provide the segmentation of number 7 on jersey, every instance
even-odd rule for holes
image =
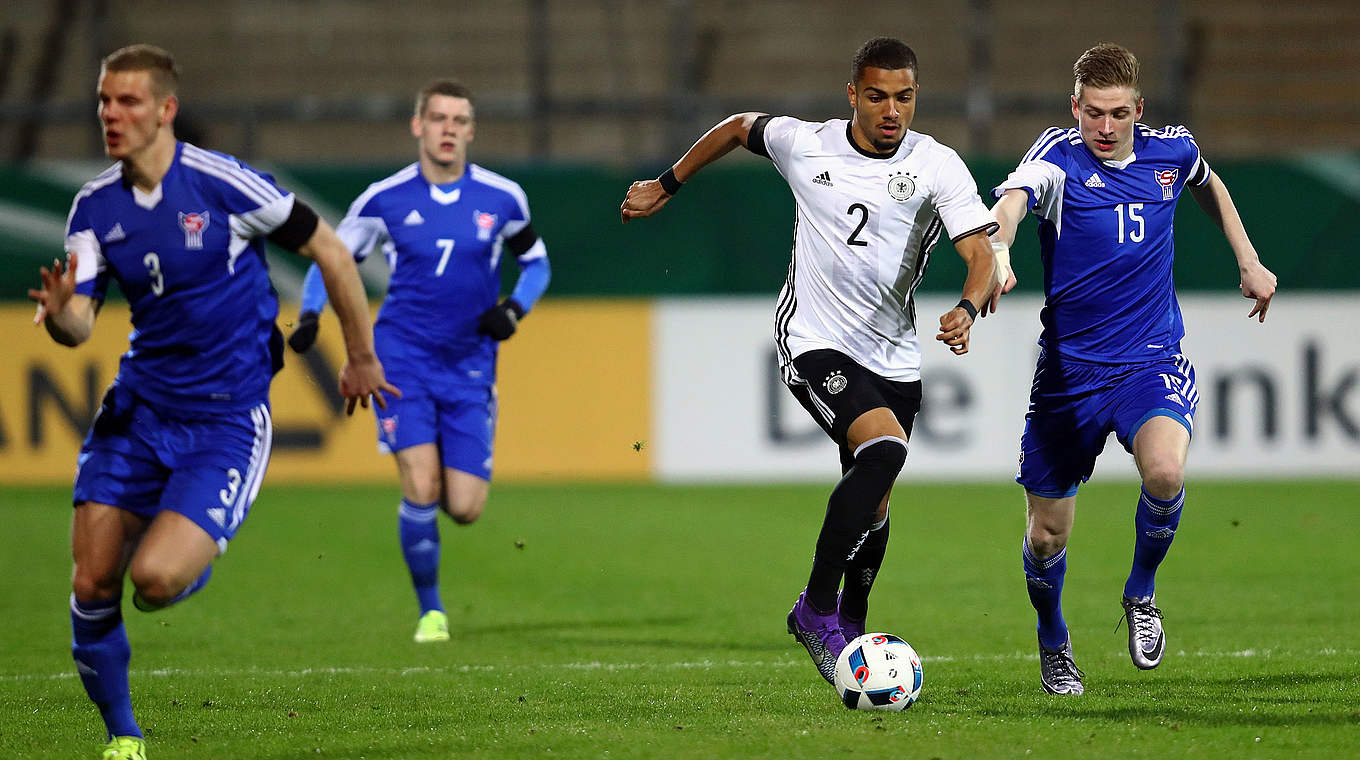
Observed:
[[[436,276],[442,276],[444,272],[455,244],[454,239],[437,239],[436,242],[442,252],[440,259],[435,272]]]

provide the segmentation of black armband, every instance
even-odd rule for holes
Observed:
[[[970,320],[976,321],[978,310],[968,299],[964,298],[956,305],[956,308],[962,307],[970,318]]]
[[[320,220],[316,213],[306,204],[295,197],[289,217],[277,228],[267,236],[270,241],[292,252],[296,252],[308,242],[317,228]]]
[[[767,124],[773,117],[769,115],[763,115],[755,119],[748,133],[746,146],[749,151],[764,158],[772,160],[764,140],[764,132]]]
[[[528,251],[538,240],[538,236],[530,224],[526,224],[521,230],[508,238],[506,238],[505,243],[511,253],[517,257]]]
[[[673,168],[669,168],[659,176],[658,180],[664,192],[669,195],[674,196],[684,184],[676,178]]]

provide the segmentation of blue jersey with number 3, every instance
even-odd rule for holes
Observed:
[[[1010,188],[1027,191],[1031,208],[1038,218],[1046,299],[1041,315],[1041,346],[1057,355],[1084,361],[1112,363],[1147,361],[1176,353],[1184,328],[1173,282],[1174,216],[1178,197],[1188,182],[1199,187],[1208,181],[1211,173],[1188,129],[1177,125],[1158,130],[1136,123],[1132,155],[1121,161],[1104,161],[1094,156],[1083,142],[1078,129],[1046,129],[1007,180],[993,191],[997,198]]]
[[[181,409],[243,409],[267,402],[273,366],[271,342],[278,306],[265,263],[265,237],[288,220],[295,197],[277,187],[270,178],[228,156],[179,142],[170,168],[155,190],[146,193],[127,182],[118,163],[85,185],[77,195],[68,220],[66,249],[77,256],[76,292],[103,301],[110,279],[115,279],[130,305],[132,326],[130,347],[121,360],[118,380],[148,401]]]
[[[517,183],[472,163],[456,182],[437,186],[427,181],[414,163],[369,187],[352,205],[336,231],[360,260],[379,249],[386,255],[392,271],[388,291],[373,330],[381,358],[399,377],[404,366],[418,372],[442,371],[455,380],[480,384],[494,384],[497,341],[477,331],[479,316],[497,303],[500,287],[500,267],[504,243],[530,224],[527,198]],[[541,252],[521,256],[522,261]]]

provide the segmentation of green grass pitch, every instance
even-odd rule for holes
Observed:
[[[153,760],[172,758],[827,758],[1334,758],[1360,755],[1360,532],[1355,528],[1360,482],[1192,483],[1180,535],[1158,578],[1170,645],[1161,669],[1140,673],[1129,662],[1118,602],[1129,560],[1136,484],[1092,484],[1083,489],[1069,555],[1065,608],[1088,690],[1083,698],[1048,698],[1038,686],[1034,625],[1019,564],[1023,500],[1016,485],[913,485],[907,472],[894,495],[892,543],[870,606],[870,627],[903,635],[925,657],[923,700],[903,714],[846,711],[783,627],[785,614],[804,582],[828,486],[495,485],[485,518],[467,529],[443,519],[443,586],[454,638],[447,644],[414,645],[415,604],[396,543],[396,484],[361,488],[267,487],[205,592],[179,607],[147,616],[124,604],[133,650],[131,687]],[[69,492],[65,489],[0,489],[0,611],[0,755],[29,758],[96,758],[104,729],[77,680],[69,653]]]

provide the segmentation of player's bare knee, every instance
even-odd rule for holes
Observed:
[[[1057,554],[1066,547],[1070,533],[1070,531],[1056,526],[1049,526],[1037,521],[1030,526],[1027,538],[1031,550],[1037,559],[1045,559]]]
[[[1155,461],[1144,467],[1142,481],[1143,487],[1151,497],[1164,500],[1174,498],[1180,491],[1184,484],[1184,470],[1182,466],[1171,458],[1161,461]]]
[[[130,576],[137,593],[140,597],[153,605],[167,605],[182,591],[188,586],[188,582],[179,578],[176,574],[160,568],[133,565]]]
[[[78,600],[84,602],[100,601],[110,599],[118,595],[122,585],[122,577],[115,573],[99,573],[77,566],[72,576],[72,590]]]
[[[1145,477],[1143,481],[1143,487],[1149,495],[1160,500],[1169,500],[1175,498],[1184,486],[1183,474],[1179,472],[1162,474],[1154,477]]]
[[[451,499],[444,504],[446,513],[459,525],[469,525],[477,521],[482,514],[485,504],[485,497],[481,498],[461,499]]]
[[[442,484],[436,479],[425,481],[417,478],[414,482],[408,484],[404,491],[403,496],[409,501],[416,504],[430,504],[441,500],[442,496],[441,491]]]

